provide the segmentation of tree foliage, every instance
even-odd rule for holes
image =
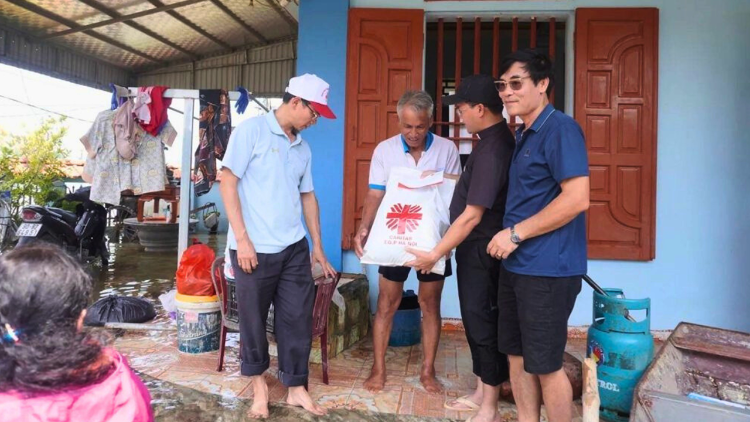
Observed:
[[[35,129],[21,135],[0,133],[0,190],[11,192],[11,209],[12,215],[17,216],[21,207],[30,199],[37,204],[44,204],[61,198],[65,193],[55,186],[55,182],[64,179],[64,161],[69,152],[63,147],[63,139],[68,129],[64,118],[47,118]]]

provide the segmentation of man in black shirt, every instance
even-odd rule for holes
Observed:
[[[497,94],[492,76],[474,75],[461,80],[455,95],[444,97],[443,104],[454,104],[468,132],[478,135],[479,141],[469,156],[465,169],[456,186],[450,207],[451,226],[439,244],[430,252],[406,249],[417,257],[407,264],[421,271],[429,271],[438,259],[456,247],[458,290],[462,317],[472,356],[474,374],[478,377],[477,390],[470,394],[445,403],[446,408],[463,411],[478,410],[471,420],[477,422],[493,421],[498,418],[497,405],[501,384],[509,378],[507,358],[497,350],[497,330],[498,318],[497,297],[500,262],[486,253],[487,244],[502,227],[508,184],[508,172],[515,143],[514,137],[502,115],[503,106]]]

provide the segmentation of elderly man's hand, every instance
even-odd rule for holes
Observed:
[[[497,259],[505,259],[512,253],[513,253],[518,246],[511,241],[511,233],[510,228],[506,228],[495,235],[487,246],[487,253],[491,256]]]
[[[355,235],[354,238],[354,247],[356,256],[361,259],[364,254],[363,246],[365,245],[369,234],[369,230],[365,227],[361,227]]]

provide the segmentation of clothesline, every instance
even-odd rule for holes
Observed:
[[[200,90],[194,89],[168,89],[161,95],[165,98],[169,98],[194,99],[192,100],[200,99]],[[139,87],[133,87],[127,88],[118,86],[117,88],[118,96],[123,97],[137,97],[139,92]],[[230,100],[235,101],[240,98],[240,93],[237,91],[229,91],[228,93]]]
[[[164,92],[163,97],[168,98],[200,99],[200,90],[176,89],[169,89]],[[139,89],[138,87],[132,87],[128,88],[116,86],[118,96],[123,97],[137,97]],[[241,97],[241,93],[238,91],[228,91],[230,101],[238,101]],[[250,91],[247,91],[248,97],[261,107],[266,113],[270,110],[255,98]],[[170,107],[173,111],[179,111],[174,109]]]
[[[68,115],[63,113],[57,112],[50,110],[37,106],[12,98],[0,94],[0,97],[14,102],[22,104],[26,106],[44,111],[44,112],[57,115],[76,120],[88,123],[93,123],[93,121],[83,119]]]
[[[168,109],[177,113],[184,115],[184,112],[175,108],[171,106]],[[265,106],[260,103],[258,103],[262,109],[266,112],[270,111],[265,107]],[[193,120],[199,121],[200,119],[197,117],[193,116]]]

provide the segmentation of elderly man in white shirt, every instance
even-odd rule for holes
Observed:
[[[375,150],[371,161],[368,193],[365,199],[361,223],[354,240],[356,254],[361,258],[363,254],[363,248],[377,212],[384,196],[390,169],[394,167],[406,167],[427,171],[442,171],[452,174],[459,174],[461,170],[460,157],[454,142],[429,132],[434,105],[431,97],[425,91],[408,91],[402,95],[397,106],[401,133],[379,143]],[[369,391],[379,391],[383,389],[386,379],[385,355],[395,313],[401,301],[403,284],[411,271],[411,267],[380,267],[378,303],[373,328],[374,361],[370,376],[364,384]],[[440,305],[444,279],[452,273],[449,260],[444,275],[416,273],[419,283],[419,303],[423,315],[422,328],[423,363],[421,368],[420,381],[426,390],[433,393],[441,393],[442,387],[435,375],[434,363],[439,341],[441,325]]]

